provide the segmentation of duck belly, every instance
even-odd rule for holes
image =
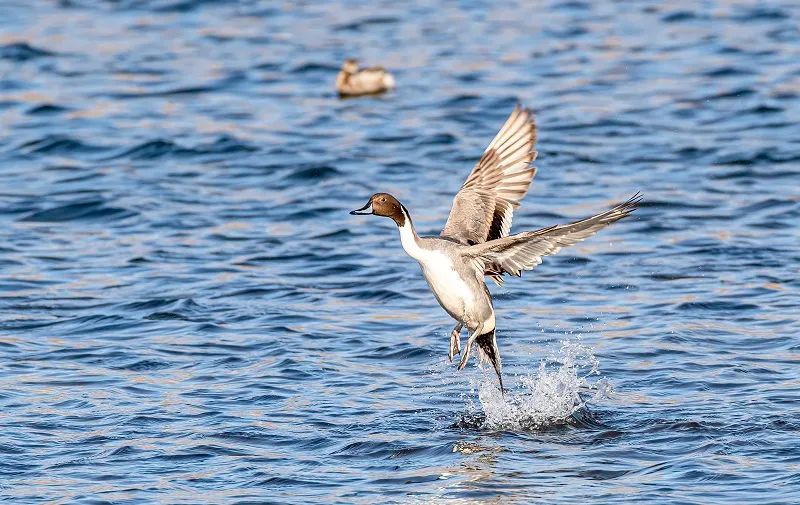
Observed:
[[[465,316],[469,308],[475,305],[476,295],[465,280],[455,269],[452,261],[447,255],[436,252],[430,252],[420,262],[424,277],[439,303],[450,316],[458,321],[465,322]]]

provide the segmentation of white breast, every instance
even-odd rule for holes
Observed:
[[[449,257],[439,252],[430,251],[418,258],[425,278],[440,304],[451,316],[462,321],[468,306],[474,305],[474,295],[461,277],[457,274]]]
[[[434,250],[423,248],[418,244],[414,230],[408,218],[403,226],[399,227],[402,245],[404,249],[410,256],[418,261],[422,269],[425,278],[440,304],[453,318],[462,321],[466,310],[475,304],[475,295],[469,288],[463,279],[458,275],[450,258],[444,253]]]
[[[442,307],[453,319],[464,321],[465,312],[470,312],[476,305],[476,293],[472,292],[467,284],[456,271],[449,256],[439,251],[420,247],[410,219],[406,218],[405,224],[400,227],[400,241],[408,255],[418,261],[425,279]]]

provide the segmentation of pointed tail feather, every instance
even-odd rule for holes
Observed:
[[[491,363],[498,377],[501,391],[504,395],[504,388],[501,371],[501,361],[498,347],[497,347],[495,330],[492,330],[477,337],[475,341],[478,347],[478,351],[479,359],[483,362],[487,361]]]

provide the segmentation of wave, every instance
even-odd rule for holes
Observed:
[[[39,222],[59,222],[83,220],[99,220],[106,221],[123,219],[137,215],[138,213],[124,208],[118,207],[108,206],[104,200],[92,200],[66,204],[55,207],[34,212],[22,218],[22,221]]]
[[[54,56],[57,54],[56,53],[35,47],[23,42],[18,42],[14,43],[11,43],[0,46],[0,59],[2,59],[21,62],[39,58]]]
[[[26,111],[26,114],[31,115],[50,115],[57,114],[71,110],[66,107],[54,104],[45,103],[45,104],[38,105],[30,108]]]
[[[148,141],[127,149],[109,159],[127,159],[142,160],[157,159],[170,156],[181,157],[188,157],[257,151],[257,148],[227,135],[223,135],[211,142],[198,145],[194,147],[188,148],[168,140],[156,139]]]
[[[60,135],[47,135],[41,138],[26,142],[17,147],[16,150],[31,154],[43,154],[62,155],[74,153],[85,153],[103,151],[103,147],[88,144],[68,136]]]

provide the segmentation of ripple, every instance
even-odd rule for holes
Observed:
[[[322,165],[312,165],[297,169],[291,172],[287,179],[298,181],[313,180],[322,180],[335,177],[342,173],[332,166]]]
[[[72,203],[70,203],[31,213],[23,217],[21,221],[40,222],[57,222],[80,221],[94,220],[99,221],[111,221],[125,219],[136,215],[137,213],[123,208],[108,206],[106,201],[102,200],[89,200]]]
[[[34,115],[53,115],[63,113],[69,111],[67,107],[51,104],[40,104],[42,105],[35,106],[28,109],[27,114]]]
[[[726,312],[734,314],[739,314],[746,311],[759,309],[758,305],[742,303],[722,301],[707,301],[705,302],[686,302],[681,304],[676,308],[679,310],[692,311],[713,311]]]
[[[42,138],[30,141],[20,145],[17,150],[28,153],[41,154],[60,154],[83,153],[90,153],[104,150],[103,147],[88,144],[70,137],[61,135],[49,135]]]
[[[150,160],[168,157],[188,157],[218,154],[231,154],[256,151],[254,147],[228,136],[222,136],[209,143],[200,144],[192,148],[187,148],[168,140],[158,139],[145,142],[130,148],[111,158],[116,159],[123,158],[137,160]]]
[[[354,22],[346,23],[332,26],[334,30],[345,31],[360,31],[375,26],[395,24],[400,21],[398,18],[389,16],[374,16],[372,17],[366,17]]]
[[[35,47],[25,42],[18,42],[0,45],[0,59],[22,62],[42,58],[55,56],[57,54],[47,50]]]
[[[338,72],[340,68],[338,64],[331,64],[311,62],[306,62],[293,67],[289,72],[297,74],[302,74],[320,72],[324,72],[329,73],[334,72]]]
[[[676,23],[695,20],[698,19],[698,15],[691,11],[684,10],[680,10],[668,14],[663,16],[661,20],[666,23]]]

